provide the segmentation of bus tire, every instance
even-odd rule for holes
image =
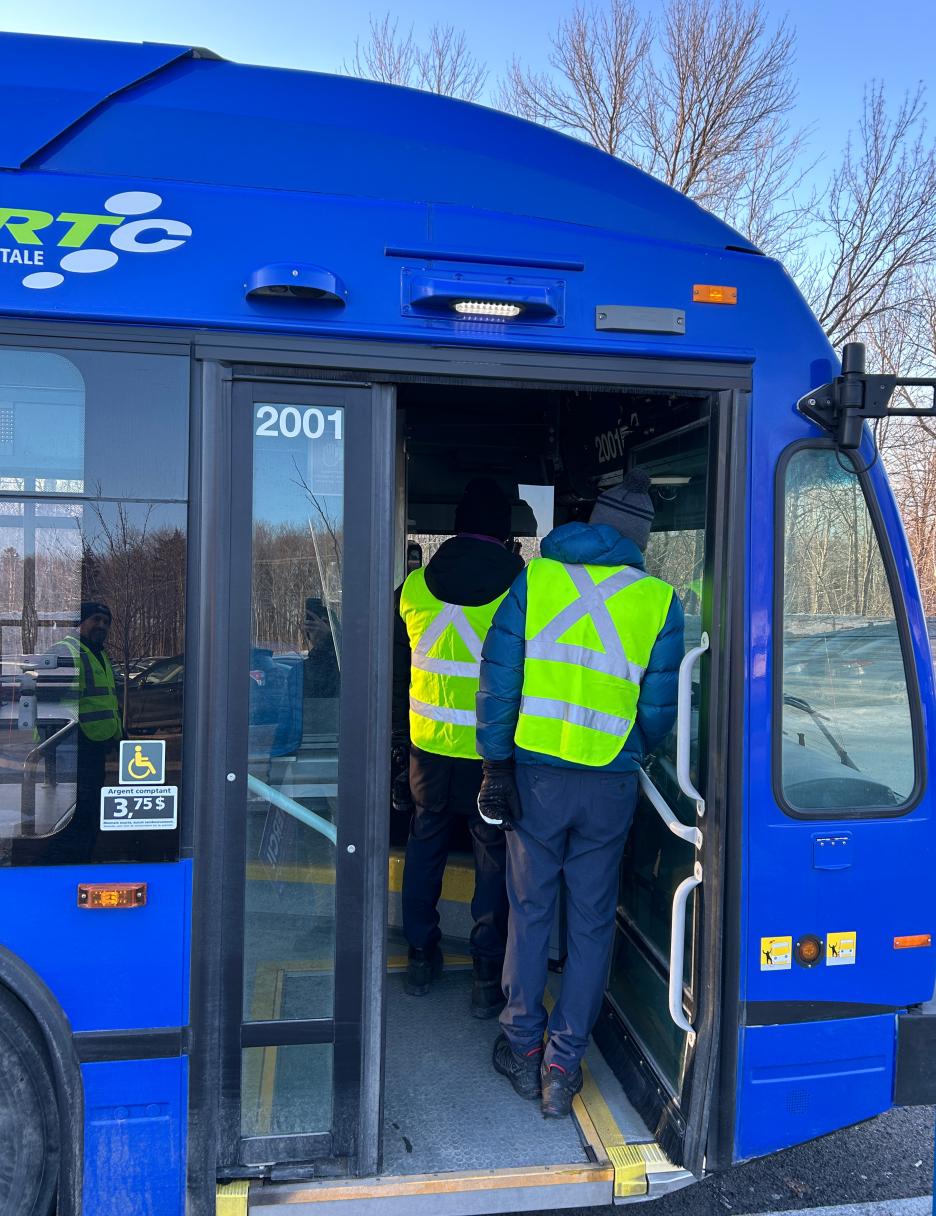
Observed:
[[[58,1179],[60,1150],[59,1115],[51,1069],[32,1017],[24,1005],[4,987],[0,985],[0,1147],[0,1211],[6,1216],[48,1216],[54,1206]]]

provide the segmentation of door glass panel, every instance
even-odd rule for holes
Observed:
[[[344,442],[344,413],[340,407],[312,407],[272,402],[254,403],[251,638],[246,689],[249,704],[247,835],[243,1015],[246,1021],[321,1019],[333,1015],[335,918],[335,843],[338,812],[338,713],[341,671]],[[244,1053],[244,1124],[257,1129],[265,1117],[279,1133],[293,1120],[287,1111],[300,1099],[325,1103],[332,1046],[254,1048]],[[270,1096],[273,1112],[263,1116],[256,1094]],[[308,1107],[302,1116],[303,1130],[310,1130]],[[330,1116],[322,1104],[324,1127]]]
[[[648,1054],[676,1091],[684,1062],[684,1034],[674,1026],[669,1014],[667,970],[670,951],[672,903],[677,886],[693,871],[694,849],[670,832],[648,800],[641,795],[623,859],[619,897],[619,927],[608,990]],[[651,476],[655,518],[645,557],[648,572],[673,586],[685,609],[686,648],[699,643],[706,539],[708,426],[707,422],[640,447],[634,461]],[[676,778],[676,727],[647,761],[647,773],[674,812],[685,824],[695,822],[695,806],[680,792]],[[693,677],[691,756],[694,779],[698,782],[700,676],[697,664]],[[684,980],[687,990],[692,988],[695,897],[688,903]]]
[[[246,1136],[271,1136],[312,1133],[329,1130],[332,1122],[332,1044],[304,1044],[245,1049],[242,1054],[242,1104],[241,1135]]]
[[[915,782],[914,745],[906,674],[892,595],[878,542],[859,478],[839,454],[823,448],[797,451],[787,465],[784,494],[783,646],[781,755],[783,795],[791,808],[821,817],[870,808],[895,809],[910,798]]]

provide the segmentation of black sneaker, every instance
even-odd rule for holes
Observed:
[[[428,993],[434,979],[442,972],[444,959],[437,946],[432,952],[416,948],[410,948],[404,984],[405,993],[420,997]]]
[[[497,1015],[505,1007],[506,999],[502,990],[502,960],[475,958],[473,965],[473,979],[471,995],[471,1015],[480,1019],[488,1019]]]
[[[495,1041],[493,1052],[493,1064],[496,1071],[509,1078],[516,1093],[522,1098],[530,1100],[538,1099],[541,1093],[540,1072],[542,1049],[536,1049],[527,1055],[522,1055],[513,1051],[505,1035],[501,1033]]]
[[[564,1118],[570,1115],[574,1098],[583,1088],[583,1076],[581,1068],[577,1067],[573,1072],[568,1072],[560,1066],[555,1064],[547,1066],[544,1060],[541,1070],[542,1110],[544,1117],[553,1118]]]

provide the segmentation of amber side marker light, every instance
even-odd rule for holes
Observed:
[[[895,949],[904,949],[920,947],[929,947],[932,943],[932,938],[931,934],[919,934],[917,935],[908,935],[895,937],[893,943]]]
[[[103,909],[133,908],[145,906],[147,899],[147,883],[106,883],[104,884],[78,884],[77,905],[82,908]]]
[[[794,957],[801,966],[809,968],[818,965],[822,958],[823,944],[822,940],[815,935],[807,934],[796,941],[794,948]]]
[[[733,305],[737,304],[738,290],[735,286],[703,284],[693,284],[693,301],[698,302],[714,304]]]

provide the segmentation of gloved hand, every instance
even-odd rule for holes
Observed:
[[[483,765],[483,778],[478,797],[478,810],[483,820],[493,826],[499,826],[505,831],[512,831],[515,825],[523,816],[514,776],[514,764],[512,760],[504,761],[492,761],[484,760]]]
[[[413,810],[413,804],[409,781],[409,741],[403,737],[395,736],[391,743],[391,797],[393,809],[397,812],[411,814]]]

